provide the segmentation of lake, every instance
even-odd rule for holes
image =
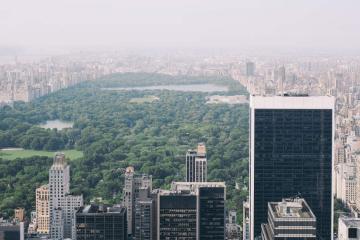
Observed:
[[[213,84],[188,84],[186,85],[160,85],[154,86],[134,87],[114,88],[102,88],[102,90],[107,90],[124,91],[139,90],[137,91],[154,90],[168,90],[172,91],[191,92],[225,92],[229,91],[228,87],[226,86],[219,85]]]
[[[39,127],[47,129],[55,129],[62,130],[68,128],[73,128],[73,123],[71,122],[67,122],[59,120],[50,120],[43,124],[40,124]]]

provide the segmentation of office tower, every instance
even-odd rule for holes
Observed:
[[[196,150],[188,150],[186,154],[186,181],[189,182],[195,182],[195,159],[197,154]]]
[[[255,63],[251,62],[247,62],[246,65],[246,76],[254,76],[255,74]]]
[[[300,195],[305,199],[315,215],[317,220],[317,239],[322,240],[331,239],[332,231],[332,216],[333,212],[332,201],[332,155],[334,132],[334,97],[311,97],[303,96],[284,96],[268,97],[252,96],[250,100],[251,117],[250,131],[250,240],[261,235],[261,224],[267,222],[267,207],[269,202],[280,202],[284,196],[293,196]]]
[[[356,240],[360,239],[360,218],[353,218],[344,216],[340,216],[338,220],[338,240]]]
[[[159,193],[158,204],[158,240],[173,239],[178,239],[197,240],[197,199],[195,194],[191,193],[180,193],[169,191],[162,191]]]
[[[296,198],[291,199],[284,199],[280,202],[268,202],[268,222],[266,225],[265,223],[261,225],[262,231],[262,240],[274,240],[293,239],[316,240],[316,218],[315,216],[304,199]]]
[[[150,193],[148,188],[140,188],[139,191],[139,196],[136,200],[135,209],[135,240],[151,240],[152,238],[153,232],[152,234],[153,228],[152,224],[153,218],[153,206],[154,202],[151,198]]]
[[[23,222],[24,220],[25,213],[25,209],[23,208],[18,208],[14,210],[15,214],[15,220],[17,220],[19,222]]]
[[[344,204],[355,204],[357,195],[356,192],[357,181],[356,172],[356,167],[355,163],[342,163],[335,166],[335,195],[337,199],[341,199]]]
[[[199,143],[197,149],[195,150],[188,150],[186,156],[186,181],[189,182],[206,182],[207,180],[207,163],[206,148],[204,143]]]
[[[49,222],[50,218],[49,211],[49,190],[48,185],[44,185],[36,189],[36,211],[37,231],[38,233],[47,234],[49,233]]]
[[[123,192],[123,204],[127,209],[127,220],[128,228],[127,226],[128,233],[129,235],[133,235],[135,231],[135,207],[136,199],[138,198],[139,194],[139,189],[142,188],[148,188],[150,192],[151,190],[152,192],[152,177],[150,176],[145,175],[135,176],[135,172],[133,167],[127,167],[125,173],[125,182]]]
[[[49,202],[50,224],[50,237],[55,240],[56,239],[71,238],[72,232],[72,224],[75,210],[83,205],[83,201],[82,196],[76,196],[70,195],[70,168],[66,161],[64,153],[57,153],[54,158],[54,162],[50,169],[49,174]]]
[[[81,207],[76,213],[76,219],[75,223],[76,233],[76,240],[128,240],[127,231],[127,225],[126,208],[118,206],[113,206],[113,207],[101,205],[87,205],[89,206]]]
[[[170,196],[167,199],[167,206],[172,206],[177,209],[183,208],[188,210],[192,215],[193,206],[189,202],[193,201],[186,202],[190,207],[185,208],[180,201],[184,196],[186,200],[194,198],[196,203],[195,210],[196,219],[195,226],[196,230],[196,239],[225,239],[225,198],[226,200],[225,185],[223,182],[173,182],[171,188],[171,192],[165,192],[166,196]],[[161,221],[159,222],[160,226],[160,231],[159,236],[168,236],[166,230],[168,227],[165,223],[178,223],[183,220],[180,215],[173,215],[174,219]],[[184,224],[174,228],[173,231],[182,232],[181,228],[184,226],[191,228],[193,222],[189,219],[188,225]],[[158,213],[161,218],[162,211],[161,193],[160,194],[159,206],[160,210]],[[169,209],[168,214],[172,213]],[[187,236],[191,238],[193,235]],[[163,232],[160,232],[162,228]],[[176,235],[179,237],[182,235]]]
[[[243,202],[243,240],[250,240],[250,207],[249,200]]]

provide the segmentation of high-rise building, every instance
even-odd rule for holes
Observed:
[[[356,167],[355,163],[342,163],[335,166],[335,194],[336,198],[341,199],[343,203],[348,204],[355,204],[356,202],[357,195],[356,190],[357,186]]]
[[[76,240],[128,240],[127,229],[127,225],[126,208],[118,206],[113,206],[113,207],[101,205],[87,205],[89,206],[81,207],[76,213],[76,219],[75,223],[76,233]]]
[[[206,148],[204,143],[199,143],[197,149],[195,150],[188,150],[186,156],[186,181],[189,182],[206,182],[207,180],[207,163]]]
[[[188,150],[186,154],[186,181],[189,182],[195,182],[195,159],[197,154],[196,150]]]
[[[150,197],[150,193],[148,188],[140,188],[139,191],[139,196],[136,200],[135,207],[135,240],[152,240],[153,232],[153,227],[152,222],[153,224],[154,206],[154,202],[152,198]]]
[[[171,191],[164,191],[159,193],[158,212],[158,225],[160,239],[164,239],[161,237],[189,237],[185,239],[197,239],[201,240],[210,239],[225,239],[225,201],[226,197],[225,186],[224,182],[172,182]],[[182,218],[183,211],[187,212],[186,218]],[[183,228],[189,229],[186,235],[182,235],[185,230]],[[194,237],[193,233],[193,229],[196,229]]]
[[[344,216],[340,216],[338,220],[338,240],[359,240],[360,238],[360,218],[353,218]]]
[[[246,76],[254,76],[255,74],[255,63],[253,62],[247,62],[246,65]]]
[[[183,193],[168,191],[163,191],[159,193],[158,202],[158,240],[173,239],[178,239],[197,240],[197,199],[195,194],[191,193]]]
[[[152,178],[151,176],[143,175],[137,176],[136,177],[135,172],[133,167],[128,167],[125,171],[125,182],[123,192],[123,205],[126,207],[127,211],[127,220],[128,228],[127,226],[128,234],[132,236],[135,232],[135,206],[136,200],[139,196],[139,192],[140,188],[144,188],[149,190],[151,193],[152,189]]]
[[[48,185],[44,185],[36,189],[36,216],[37,228],[37,232],[43,234],[48,234],[49,232],[49,223],[50,219],[49,210],[49,190]]]
[[[70,195],[70,168],[66,161],[64,153],[57,153],[54,158],[54,162],[50,169],[49,174],[49,202],[50,224],[50,236],[53,240],[67,238],[72,238],[73,217],[74,218],[76,209],[83,205],[83,200],[82,196],[76,196]]]
[[[332,239],[333,208],[332,189],[332,158],[334,131],[334,97],[283,96],[271,97],[252,96],[250,100],[251,115],[250,136],[250,240],[261,236],[261,224],[266,222],[268,217],[267,208],[269,202],[280,202],[284,196],[300,196],[305,199],[315,215],[317,220],[317,239],[322,240]]]
[[[284,199],[280,202],[268,202],[268,222],[266,225],[265,223],[261,225],[262,231],[262,240],[274,240],[293,239],[316,240],[316,218],[304,199],[294,198],[290,199]]]

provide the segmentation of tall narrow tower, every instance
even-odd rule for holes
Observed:
[[[251,113],[250,118],[250,191],[250,239],[256,239],[261,233],[261,224],[266,223],[268,218],[267,207],[269,202],[279,202],[284,198],[299,196],[306,199],[317,219],[317,240],[324,240],[332,239],[333,212],[332,175],[334,127],[334,106],[335,101],[333,97],[284,96],[268,97],[252,96],[250,102]]]
[[[53,164],[50,169],[49,174],[49,201],[50,223],[50,235],[52,239],[64,239],[63,230],[63,220],[64,222],[62,211],[66,203],[65,200],[65,195],[69,193],[70,170],[65,158],[65,155],[61,153],[57,153],[54,158]]]
[[[207,180],[207,163],[206,148],[204,143],[199,143],[197,149],[195,150],[188,150],[186,156],[186,182],[206,182]]]
[[[51,239],[55,240],[67,238],[72,238],[72,222],[75,212],[75,210],[83,205],[83,200],[82,196],[76,196],[70,195],[70,168],[66,161],[64,153],[56,153],[54,160],[49,172],[49,202],[50,224],[50,235]]]

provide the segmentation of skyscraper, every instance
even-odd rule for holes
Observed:
[[[186,181],[189,182],[195,182],[195,159],[197,154],[196,150],[188,150],[186,154]]]
[[[332,149],[334,134],[334,97],[314,97],[300,96],[268,97],[252,96],[250,102],[251,113],[250,138],[250,240],[261,235],[261,224],[267,222],[267,207],[269,202],[279,202],[285,197],[298,195],[305,198],[317,219],[317,239],[322,240],[331,239],[332,231],[332,216],[333,212],[332,205]]]
[[[206,182],[207,180],[207,163],[206,148],[204,143],[199,143],[197,149],[195,150],[188,150],[186,156],[186,181],[189,182]]]
[[[83,201],[82,196],[76,196],[70,195],[70,168],[66,161],[64,153],[57,153],[54,158],[54,162],[50,169],[49,174],[49,202],[50,224],[50,237],[54,240],[72,237],[72,226],[73,218],[75,214],[75,210],[83,205]]]
[[[148,188],[140,188],[139,191],[139,195],[137,199],[136,198],[135,209],[135,240],[152,240],[153,230],[153,224],[154,206],[153,208],[154,203],[153,199],[150,197],[150,193]]]
[[[139,192],[141,188],[146,188],[150,193],[152,189],[152,177],[145,175],[135,176],[135,172],[133,167],[128,167],[125,171],[125,182],[123,192],[123,204],[127,210],[127,221],[128,227],[127,227],[129,236],[135,234],[135,208],[136,200],[139,196]]]
[[[165,191],[160,193],[159,208],[159,213],[160,219],[163,217],[159,222],[159,236],[185,237],[181,235],[182,228],[193,229],[194,226],[196,230],[196,239],[201,240],[223,240],[225,237],[225,200],[226,198],[225,183],[221,182],[172,182],[171,191]],[[195,226],[193,220],[193,214],[194,207],[191,203],[195,200]],[[186,210],[188,219],[184,221],[182,213]],[[186,237],[193,240],[192,229]],[[178,232],[178,235],[171,236],[171,231]],[[166,196],[165,204],[161,201],[164,194]],[[177,211],[179,212],[171,211],[171,207]],[[182,223],[177,226],[173,224]],[[168,215],[161,215],[165,213]],[[170,221],[169,217],[172,217]]]
[[[197,240],[197,199],[195,194],[191,193],[185,193],[169,191],[163,191],[159,193],[158,204],[158,239],[162,240],[169,239],[178,239]]]
[[[36,189],[36,214],[37,228],[37,232],[44,234],[48,234],[49,232],[49,222],[50,218],[49,211],[49,190],[48,185],[44,185]]]
[[[127,231],[127,227],[126,208],[115,206],[93,205],[89,205],[81,208],[76,212],[76,240],[128,240]]]

